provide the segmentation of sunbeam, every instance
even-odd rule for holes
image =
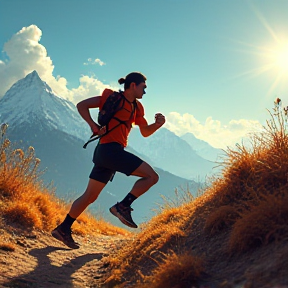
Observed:
[[[270,24],[256,7],[251,4],[250,6],[254,13],[269,35],[269,39],[265,40],[261,44],[251,43],[239,40],[231,40],[239,46],[235,51],[242,54],[253,55],[255,56],[255,63],[249,69],[231,77],[233,79],[242,78],[248,80],[265,75],[269,80],[265,79],[270,86],[266,96],[277,93],[278,87],[285,85],[288,81],[288,36],[284,35],[272,28]]]

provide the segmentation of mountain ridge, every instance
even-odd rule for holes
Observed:
[[[194,150],[198,155],[207,160],[214,162],[218,160],[224,153],[222,149],[216,148],[210,145],[210,144],[203,140],[199,139],[192,133],[186,133],[180,137],[182,139],[186,141]]]
[[[203,183],[206,177],[212,174],[220,171],[220,169],[215,169],[216,163],[212,161],[205,159],[199,155],[197,153],[189,143],[182,139],[166,128],[162,127],[159,131],[144,139],[140,134],[138,129],[132,129],[129,138],[129,144],[137,151],[145,155],[157,163],[157,165],[173,174],[189,179],[201,179]]]

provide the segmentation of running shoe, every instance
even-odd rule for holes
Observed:
[[[67,231],[63,231],[59,224],[59,226],[54,229],[51,234],[56,239],[60,241],[70,248],[74,249],[78,249],[80,247],[78,243],[73,240],[71,233],[72,233],[70,229]]]
[[[121,222],[129,227],[134,228],[138,228],[138,227],[131,217],[131,211],[133,211],[134,210],[130,207],[131,206],[127,207],[122,204],[117,202],[116,204],[109,209],[109,211],[121,221]]]

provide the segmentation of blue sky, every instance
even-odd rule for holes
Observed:
[[[272,109],[274,99],[279,96],[285,106],[288,102],[288,0],[256,0],[252,1],[236,0],[164,0],[120,0],[84,0],[80,1],[70,0],[33,1],[29,0],[0,0],[0,44],[1,48],[0,61],[0,98],[13,83],[35,69],[43,80],[47,82],[58,95],[68,99],[75,103],[85,98],[100,94],[105,87],[119,88],[117,80],[132,71],[142,71],[147,77],[147,93],[142,101],[145,107],[147,119],[151,124],[155,113],[161,112],[167,116],[166,127],[179,135],[190,132],[214,146],[224,148],[240,141],[243,136],[252,129],[260,127],[269,116],[266,109]]]

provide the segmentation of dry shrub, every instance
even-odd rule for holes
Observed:
[[[206,219],[204,230],[211,235],[211,236],[216,234],[225,229],[225,230],[230,227],[234,224],[239,215],[235,208],[236,207],[226,205],[219,208],[218,208],[209,215]]]
[[[138,287],[149,288],[160,288],[164,287],[177,288],[189,288],[197,284],[197,282],[200,278],[201,274],[204,270],[202,265],[203,261],[199,258],[189,254],[189,252],[181,255],[177,255],[173,251],[172,254],[165,257],[164,261],[152,272],[151,276],[145,277],[146,284]]]
[[[43,228],[47,231],[48,231],[54,227],[55,227],[58,213],[60,206],[59,208],[60,205],[54,202],[53,196],[49,194],[44,192],[40,193],[38,192],[31,200],[33,206],[37,207],[37,209],[40,215],[42,223]]]
[[[288,200],[287,189],[283,189],[284,194],[281,193],[276,195],[272,194],[265,196],[259,205],[252,207],[250,211],[246,211],[242,216],[235,224],[232,230],[229,245],[230,252],[240,252],[247,251],[252,248],[258,247],[264,244],[265,245],[273,241],[279,241],[284,239],[288,239]]]
[[[40,159],[36,158],[34,148],[30,146],[25,154],[22,149],[17,149],[13,150],[8,139],[5,140],[0,149],[2,152],[0,164],[1,177],[0,184],[3,191],[2,197],[10,199],[17,198],[26,187],[36,183],[40,184],[39,178],[42,172],[38,170]]]
[[[6,208],[3,212],[3,218],[7,221],[11,223],[16,223],[26,228],[38,228],[43,229],[42,224],[41,217],[37,208],[26,203],[21,203],[17,202],[15,203],[11,203],[8,208]]]
[[[243,146],[238,145],[236,151],[228,150],[227,152],[228,158],[226,162],[224,162],[226,167],[223,173],[223,178],[212,184],[213,188],[216,192],[212,201],[215,209],[224,206],[232,206],[236,208],[250,202],[257,203],[261,194],[262,188],[266,183],[264,179],[261,176],[263,168],[263,163],[261,160],[265,158],[264,151],[260,153],[258,150],[257,142],[256,141],[250,151]]]

